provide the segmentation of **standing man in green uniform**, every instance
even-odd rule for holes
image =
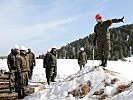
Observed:
[[[26,51],[27,49],[23,46],[21,46],[20,49],[20,56],[17,56],[16,61],[16,66],[18,77],[17,76],[18,90],[17,88],[18,93],[18,97],[22,99],[22,97],[23,99],[25,95],[24,91],[24,89],[28,84],[28,70],[27,69],[29,68],[27,68],[29,65],[29,61],[27,57],[27,52]]]
[[[51,50],[52,49],[48,49],[47,53],[46,54],[43,59],[43,68],[45,68],[45,71],[48,85],[50,85],[52,74],[52,72],[53,74],[52,69],[50,65],[50,61],[51,53],[50,54]]]
[[[78,55],[78,63],[80,67],[80,69],[81,71],[82,67],[84,67],[87,62],[87,56],[86,52],[85,52],[83,47],[82,46]]]
[[[50,82],[55,82],[55,79],[57,75],[57,61],[56,52],[56,48],[54,45],[51,50],[52,51],[48,51],[43,60],[43,67],[46,68],[46,74],[47,82],[50,86]]]
[[[31,47],[28,48],[29,61],[29,67],[30,69],[28,73],[29,79],[31,80],[33,72],[34,66],[36,66],[35,58],[35,54],[31,51]]]
[[[11,49],[11,53],[9,54],[7,59],[7,63],[9,70],[10,74],[9,75],[10,81],[9,82],[10,92],[17,91],[16,88],[17,90],[17,78],[16,65],[16,58],[19,54],[19,46],[17,45],[15,45],[15,47]]]
[[[109,57],[111,48],[110,43],[110,34],[108,29],[111,24],[114,23],[123,22],[124,17],[123,17],[119,19],[107,19],[106,21],[102,21],[102,17],[101,14],[97,14],[95,17],[97,23],[94,28],[94,39],[93,44],[95,48],[96,44],[97,41],[98,54],[99,58],[100,59],[102,63],[99,65],[105,67],[107,66],[107,60]]]
[[[57,59],[56,50],[56,46],[53,46],[50,53],[51,53],[51,56],[49,60],[50,65],[52,69],[52,71],[51,82],[55,82],[55,79],[57,75]]]

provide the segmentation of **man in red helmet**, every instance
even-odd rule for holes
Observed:
[[[119,19],[110,19],[112,18],[105,20],[107,21],[102,21],[102,17],[101,14],[97,14],[95,17],[97,23],[94,28],[94,37],[93,44],[95,48],[97,42],[98,56],[101,61],[100,67],[101,66],[106,67],[107,65],[107,60],[109,57],[111,48],[110,43],[110,34],[108,29],[111,24],[114,23],[123,22],[124,17],[123,17]]]

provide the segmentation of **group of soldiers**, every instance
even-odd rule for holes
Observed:
[[[15,45],[15,46],[12,50],[11,48],[11,52],[8,56],[7,62],[10,73],[10,90],[12,91],[16,91],[20,97],[23,97],[24,95],[24,87],[28,85],[28,80],[31,79],[34,66],[36,65],[35,61],[35,57],[34,53],[31,52],[31,48],[28,48],[28,52],[26,47],[22,46],[18,47],[20,46]],[[107,65],[107,60],[110,54],[109,53],[111,48],[110,47],[110,34],[108,29],[111,24],[114,23],[123,22],[124,17],[123,17],[119,19],[109,19],[105,21],[102,21],[102,17],[101,14],[97,14],[95,17],[97,23],[94,28],[94,39],[93,44],[95,49],[97,43],[98,55],[101,62],[100,66],[106,67]],[[51,82],[55,82],[55,79],[57,75],[57,61],[56,48],[55,46],[48,50],[47,53],[43,59],[43,67],[46,68],[46,73],[47,83],[50,85]],[[87,62],[87,56],[85,52],[83,46],[80,50],[78,57],[78,63],[80,67],[81,70],[83,68]]]
[[[14,92],[14,91],[18,93],[18,98],[23,98],[26,94],[24,92],[25,87],[28,85],[28,81],[31,80],[34,66],[36,65],[35,59],[35,55],[34,54],[31,50],[31,48],[30,46],[27,50],[27,48],[23,46],[18,47],[20,46],[16,45],[15,44],[14,48],[11,49],[11,53],[8,56],[7,60],[7,64],[9,69],[10,85],[10,92]]]
[[[110,55],[111,46],[110,45],[110,35],[108,27],[112,25],[112,23],[124,22],[123,21],[124,17],[123,17],[119,19],[112,19],[110,18],[105,21],[102,21],[102,17],[101,14],[97,14],[95,17],[97,23],[94,28],[94,33],[93,48],[94,50],[97,46],[99,60],[101,60],[101,62],[99,66],[101,66],[106,67],[107,65],[107,60],[109,59]],[[43,67],[46,68],[46,73],[47,83],[50,84],[50,82],[54,82],[56,80],[54,80],[57,74],[57,64],[56,51],[56,47],[53,47],[53,48],[47,51],[47,53],[43,59]],[[80,70],[84,67],[87,62],[87,56],[86,51],[85,53],[83,46],[82,48],[81,46],[80,51],[78,54],[78,63],[80,67]],[[94,57],[94,54],[93,55]]]

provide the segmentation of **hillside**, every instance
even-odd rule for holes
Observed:
[[[115,60],[122,59],[125,57],[130,57],[133,53],[133,24],[129,24],[131,25],[126,25],[115,28],[110,29],[111,39],[111,60]],[[74,59],[77,58],[77,54],[82,46],[83,48],[84,46],[85,50],[86,54],[87,52],[88,58],[88,59],[92,59],[92,50],[93,44],[92,46],[93,40],[93,36],[91,33],[90,35],[85,37],[82,39],[76,40],[72,42],[67,44],[66,46],[62,46],[58,51],[58,58]],[[97,51],[96,49],[95,55],[95,59],[98,59],[97,52]]]

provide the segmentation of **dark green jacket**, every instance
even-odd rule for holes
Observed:
[[[97,43],[101,42],[102,43],[110,43],[110,35],[108,27],[109,29],[109,25],[110,27],[112,23],[116,23],[120,22],[120,19],[109,19],[105,21],[102,21],[96,24],[94,28],[95,38],[94,36],[94,41],[97,41]]]
[[[87,54],[83,51],[84,52],[80,51],[78,55],[78,61],[79,65],[81,63],[87,63]]]
[[[50,60],[49,58],[50,66],[57,66],[57,60],[56,55],[51,53]]]
[[[25,55],[19,55],[21,56],[17,56],[16,61],[17,72],[19,73],[23,72],[28,71],[29,63],[28,57]]]
[[[35,54],[32,52],[28,52],[29,58],[29,66],[32,67],[36,65],[35,58]]]

